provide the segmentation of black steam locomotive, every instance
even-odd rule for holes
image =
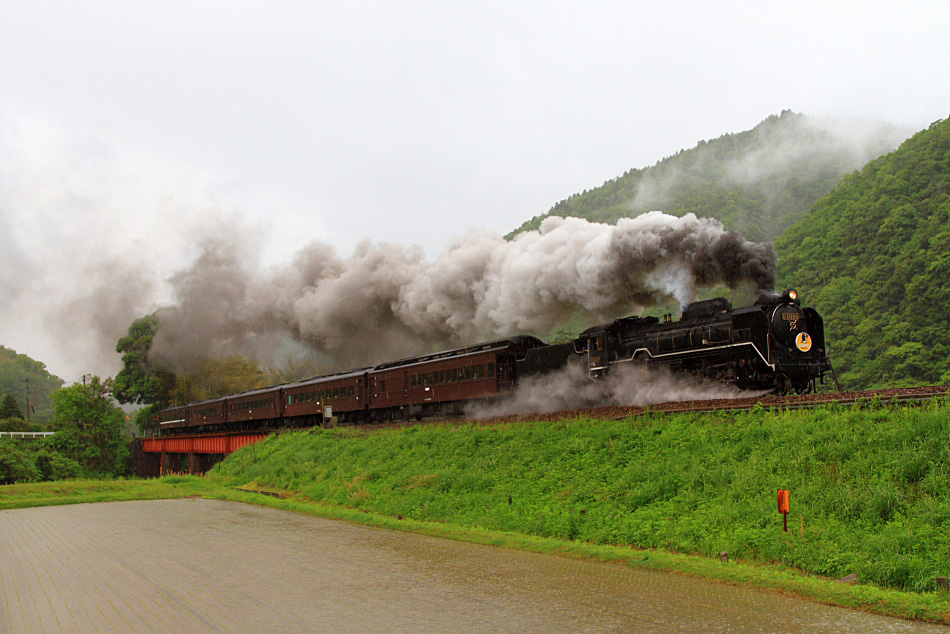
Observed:
[[[593,380],[603,377],[619,364],[634,363],[667,368],[701,379],[733,384],[744,389],[769,390],[780,393],[811,391],[831,368],[826,353],[822,319],[813,308],[802,307],[794,289],[780,294],[764,294],[751,306],[734,310],[728,300],[720,298],[688,304],[677,322],[669,314],[662,317],[629,317],[586,330],[571,342],[551,346],[533,337],[522,336],[389,362],[384,364],[170,408],[157,413],[161,433],[202,433],[263,428],[313,426],[334,418],[346,423],[418,419],[427,416],[459,416],[468,403],[502,398],[513,391],[523,378],[557,370],[573,359],[583,359]]]
[[[793,390],[802,393],[814,390],[816,381],[831,369],[826,352],[822,319],[813,308],[801,307],[796,290],[789,290],[781,294],[764,294],[750,307],[733,309],[728,299],[719,298],[693,303],[686,307],[679,322],[666,315],[663,319],[630,317],[584,331],[574,343],[576,349],[586,353],[592,377],[604,376],[615,363],[640,362],[653,366],[665,366],[697,377],[733,384],[743,389],[770,390],[783,394]]]

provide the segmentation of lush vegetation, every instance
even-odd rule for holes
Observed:
[[[950,120],[942,120],[906,141],[899,149],[866,165],[861,172],[846,177],[831,194],[819,201],[807,218],[784,233],[774,244],[779,253],[782,284],[796,285],[808,302],[816,306],[824,319],[833,359],[844,386],[851,389],[890,386],[906,386],[950,382],[950,180]]]
[[[612,224],[622,217],[634,217],[648,211],[659,210],[678,216],[693,213],[700,217],[713,217],[752,241],[771,241],[786,228],[806,215],[815,201],[833,188],[841,177],[895,147],[907,134],[890,126],[882,125],[867,129],[862,140],[832,132],[831,127],[799,114],[784,110],[780,116],[771,116],[751,130],[722,136],[666,158],[651,167],[630,170],[600,186],[560,201],[546,214],[532,218],[509,236],[538,227],[548,215],[579,217]]]
[[[52,417],[53,411],[50,394],[62,387],[63,380],[49,373],[44,364],[0,345],[0,398],[4,398],[8,395],[12,396],[18,408],[18,415],[8,416],[0,411],[0,419],[13,418],[28,420],[33,423],[46,424]]]
[[[115,477],[125,474],[129,470],[130,455],[127,446],[128,439],[123,434],[126,414],[113,403],[111,381],[92,376],[86,382],[60,389],[52,394],[54,416],[49,427],[57,433],[51,436],[34,439],[0,438],[0,484],[22,482],[34,482],[83,477]]]
[[[116,351],[122,355],[123,368],[114,379],[114,397],[121,403],[155,405],[161,407],[167,406],[169,393],[173,387],[174,376],[152,364],[148,358],[154,336],[160,326],[156,314],[149,314],[134,321],[129,327],[127,334],[117,342]]]
[[[947,574],[950,540],[943,528],[950,519],[950,408],[937,404],[923,409],[825,409],[808,412],[757,412],[647,417],[619,422],[586,420],[497,426],[421,426],[366,433],[339,430],[283,434],[233,454],[210,472],[236,485],[254,483],[294,491],[310,499],[386,515],[562,539],[716,556],[721,550],[747,561],[780,562],[820,576],[843,577],[854,572],[862,581],[905,590],[933,590],[935,576]],[[784,534],[776,502],[776,489],[791,490],[790,532]]]

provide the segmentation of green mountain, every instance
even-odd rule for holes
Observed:
[[[834,364],[845,389],[950,383],[950,150],[950,120],[941,120],[910,138],[895,151],[868,164],[860,172],[845,177],[832,193],[818,201],[809,215],[774,242],[780,257],[780,282],[797,287],[808,303],[815,305],[823,317]]]
[[[574,195],[558,203],[546,214],[532,218],[507,237],[536,228],[548,215],[581,217],[593,221],[614,224],[620,217],[634,217],[647,211],[658,210],[679,216],[692,212],[701,217],[714,217],[749,240],[768,241],[805,216],[816,200],[828,193],[843,176],[861,167],[870,160],[896,148],[913,131],[882,123],[819,119],[785,111],[769,117],[751,130],[701,142],[695,147],[665,158],[652,167],[630,170],[596,188]]]
[[[16,400],[20,410],[27,417],[27,402],[30,408],[28,416],[32,423],[46,423],[52,418],[53,410],[49,395],[63,386],[63,380],[49,373],[43,363],[32,359],[26,355],[19,353],[0,345],[0,400],[7,394],[12,394]]]

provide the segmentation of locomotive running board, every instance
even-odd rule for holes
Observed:
[[[691,354],[695,354],[697,350],[682,351],[653,355],[648,348],[637,348],[633,353],[629,359],[618,360],[617,362],[630,362],[635,361],[638,354],[642,352],[649,356],[650,360],[660,359]],[[729,348],[733,348],[746,346],[750,346],[768,367],[774,371],[776,368],[776,364],[769,363],[758,348],[753,342],[743,342],[701,349],[701,352],[723,350]]]

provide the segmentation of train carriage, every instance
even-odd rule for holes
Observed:
[[[187,428],[188,424],[188,415],[189,405],[171,407],[163,410],[156,414],[154,420],[157,425],[159,433],[177,433],[179,429]]]
[[[308,424],[322,424],[326,407],[332,407],[332,415],[338,417],[342,423],[357,419],[369,406],[367,395],[367,368],[344,373],[310,379],[302,382],[287,385],[283,387],[284,415],[292,426],[302,426]]]
[[[228,425],[236,429],[250,428],[260,421],[278,421],[282,416],[282,407],[281,390],[279,386],[271,386],[226,397],[227,407],[226,413]]]
[[[377,420],[418,418],[424,416],[461,414],[465,404],[474,400],[493,398],[510,392],[515,382],[516,361],[524,357],[528,350],[544,346],[544,342],[532,337],[513,338],[406,359],[374,367],[367,376],[373,414]]]
[[[188,428],[198,428],[208,431],[219,428],[227,422],[227,400],[224,396],[195,403],[188,407],[186,416]]]

